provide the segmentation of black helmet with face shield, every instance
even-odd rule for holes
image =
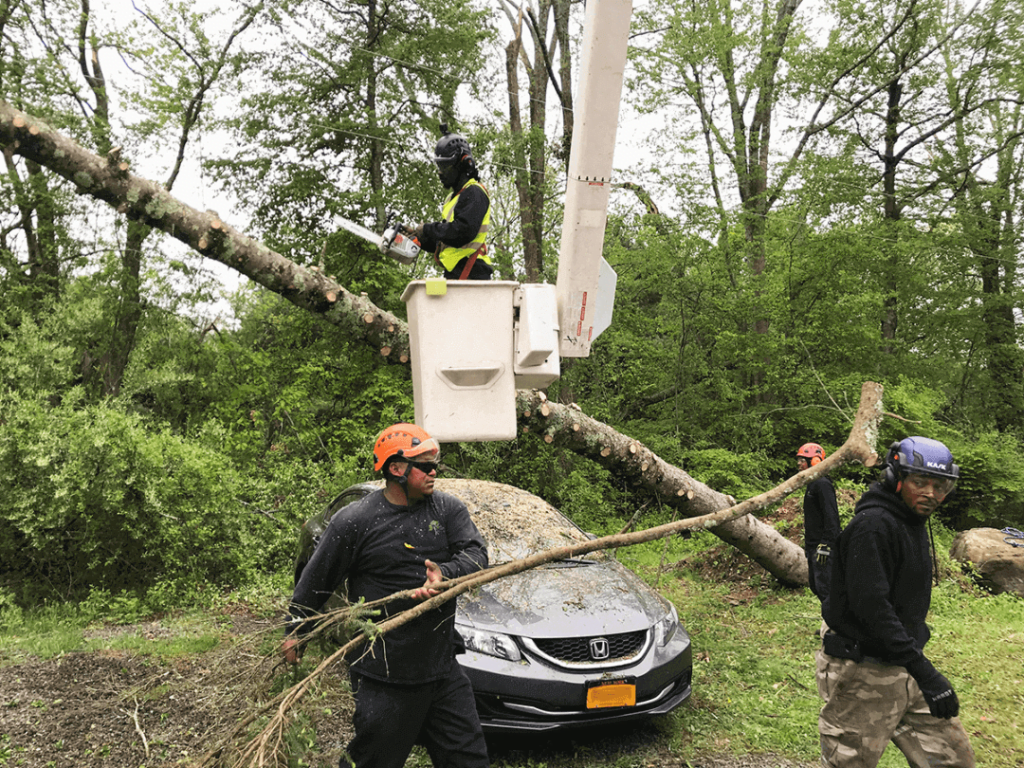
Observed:
[[[441,124],[443,135],[436,145],[433,160],[437,167],[440,180],[444,186],[453,188],[466,164],[472,164],[473,160],[470,145],[464,136],[456,133],[448,133],[446,125]]]

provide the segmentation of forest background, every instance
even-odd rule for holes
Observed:
[[[962,469],[958,491],[940,514],[950,528],[1024,526],[1024,368],[1019,327],[1024,299],[1019,278],[1024,84],[1024,11],[1018,2],[791,0],[768,3],[669,0],[635,10],[623,110],[647,131],[625,132],[603,253],[619,274],[614,322],[587,358],[569,362],[547,395],[632,438],[717,492],[744,499],[793,474],[795,448],[812,440],[832,451],[846,439],[864,380],[882,382],[887,412],[878,449],[909,433],[946,441]],[[247,279],[225,293],[206,260],[140,219],[123,215],[8,142],[0,194],[0,607],[135,595],[157,608],[268,576],[287,577],[298,525],[345,486],[370,475],[369,445],[384,425],[413,418],[410,373],[363,339]],[[418,219],[436,219],[442,194],[429,158],[441,121],[468,135],[492,198],[491,251],[501,279],[554,281],[583,4],[561,0],[513,3],[464,0],[272,0],[251,3],[141,2],[99,10],[88,0],[0,0],[0,98],[96,154],[154,180],[191,206],[212,206],[266,246],[401,318],[404,284],[430,271],[426,258],[410,270],[387,260],[337,226],[338,215],[380,230],[388,209]],[[644,487],[581,454],[527,432],[513,442],[446,445],[443,461],[451,474],[507,482],[543,496],[589,530],[613,533],[640,509],[647,525],[675,514]],[[875,471],[848,467],[838,473],[839,484],[861,489]]]

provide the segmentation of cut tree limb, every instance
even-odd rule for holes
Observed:
[[[645,489],[688,518],[728,509],[735,501],[692,478],[682,470],[666,462],[644,446],[574,408],[551,402],[539,391],[519,391],[517,405],[521,421],[528,432],[553,437],[553,444],[563,446],[606,467],[617,476]],[[788,584],[808,584],[806,559],[801,548],[755,517],[747,515],[717,526],[713,532],[764,567],[775,577]],[[876,457],[872,448],[883,413],[881,408],[882,386],[868,381],[863,386],[854,430],[844,445],[825,461],[791,478],[779,487],[784,493],[756,497],[760,501],[748,510],[756,512],[775,503],[820,475],[850,461],[873,462]],[[541,403],[548,409],[546,417],[541,411]]]
[[[408,359],[409,346],[407,328],[402,320],[376,306],[366,297],[353,294],[322,273],[305,268],[230,227],[214,212],[200,212],[175,198],[161,185],[130,173],[121,166],[115,150],[113,158],[99,156],[59,133],[41,120],[16,109],[0,99],[0,144],[10,147],[14,153],[39,164],[75,184],[80,192],[106,202],[125,216],[160,230],[205,256],[221,262],[296,305],[347,329],[354,338],[363,340],[381,350],[388,348],[386,357],[392,360]]]

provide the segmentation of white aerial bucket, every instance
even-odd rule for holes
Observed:
[[[516,437],[516,421],[513,338],[514,300],[518,282],[429,279],[410,282],[401,298],[407,303],[416,423],[441,442],[506,440]]]

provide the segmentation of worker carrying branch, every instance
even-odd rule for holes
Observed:
[[[462,135],[448,132],[448,125],[441,123],[442,136],[436,146],[433,160],[437,166],[440,181],[450,192],[442,207],[442,221],[411,224],[404,227],[406,232],[418,239],[423,249],[432,252],[446,279],[489,280],[494,269],[487,254],[486,239],[490,223],[490,202],[488,193],[481,183],[469,143]]]

